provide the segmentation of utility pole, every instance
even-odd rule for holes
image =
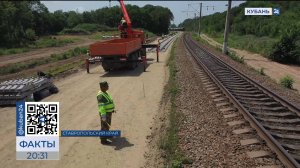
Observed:
[[[194,21],[195,19],[194,26],[194,32],[196,32],[196,13],[194,13]]]
[[[200,7],[199,18],[199,22],[198,35],[200,38],[200,34],[201,30],[200,27],[201,29],[200,25],[202,13],[202,3],[200,3]]]
[[[188,7],[192,6],[190,7],[194,9],[193,10],[197,12],[198,14],[199,12],[199,21],[198,34],[200,37],[201,29],[201,24],[202,10],[203,7],[206,7],[207,9],[212,7],[214,11],[214,7],[216,6],[203,6],[202,3],[190,3],[192,4],[188,4]],[[193,5],[194,4],[199,4],[199,11],[191,5]]]
[[[228,8],[226,18],[225,29],[224,33],[224,37],[223,50],[222,49],[223,54],[227,54],[228,52],[228,47],[227,49],[228,43],[228,36],[229,28],[230,22],[229,24],[230,20],[230,16],[231,4],[232,0],[228,0]]]

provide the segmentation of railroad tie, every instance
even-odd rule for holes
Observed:
[[[203,83],[211,82],[209,78],[205,78],[207,79],[203,79],[202,82]]]
[[[214,84],[210,81],[206,81],[208,82],[201,82],[205,85],[210,85]]]
[[[231,114],[223,115],[223,116],[225,119],[230,118],[236,117],[240,115],[232,113]]]
[[[236,111],[237,109],[236,108],[228,107],[229,108],[224,108],[220,109],[221,112],[225,112]]]
[[[220,93],[222,91],[218,90],[214,90],[216,91],[210,91],[207,93],[211,94]]]
[[[255,138],[251,138],[253,139],[248,139],[240,140],[240,142],[242,146],[251,145],[256,144],[261,142],[257,139]]]
[[[207,88],[207,92],[208,91],[220,90],[216,87],[211,87]]]
[[[256,168],[282,168],[282,166],[278,165],[267,165],[265,166],[260,166]]]
[[[216,105],[217,107],[228,106],[232,103],[228,102],[220,102],[222,103],[217,103]]]
[[[223,96],[223,95],[219,93],[220,94],[214,94],[210,96],[214,99],[215,98],[217,98]]]
[[[244,120],[235,120],[237,121],[232,121],[226,123],[230,126],[240,125],[246,123]]]
[[[245,128],[233,130],[233,133],[239,135],[237,134],[242,134],[251,132],[252,130],[252,128],[248,127]]]
[[[213,88],[211,87],[215,88],[215,85],[211,84],[212,85],[207,85],[203,86],[207,89],[210,88]]]
[[[257,151],[254,151],[246,152],[247,154],[250,158],[256,158],[263,157],[271,155],[271,153],[267,151],[261,150]]]

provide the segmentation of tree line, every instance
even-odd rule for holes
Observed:
[[[122,16],[122,12],[119,6],[114,6],[110,8],[106,7],[95,10],[80,13],[73,11],[64,12],[61,10],[54,11],[53,13],[49,11],[47,7],[39,1],[0,1],[0,47],[4,47],[8,48],[13,47],[23,46],[35,40],[35,37],[52,34],[56,34],[67,28],[73,28],[78,25],[87,23],[94,24],[116,28],[120,22]],[[147,5],[143,7],[139,7],[135,5],[126,5],[130,17],[132,22],[132,26],[136,28],[143,28],[157,34],[163,34],[167,33],[173,16],[172,12],[167,8],[159,6]]]
[[[266,37],[277,39],[278,42],[274,45],[268,56],[270,58],[280,62],[293,63],[300,63],[300,9],[300,3],[296,1],[248,1],[241,4],[237,7],[232,8],[231,12],[230,29],[230,33],[240,36],[249,35],[253,35],[257,37]],[[201,27],[202,31],[212,36],[223,34],[225,25],[226,11],[225,12],[212,14],[201,18]],[[281,12],[280,16],[248,16],[244,15],[244,7],[279,7]],[[187,19],[179,25],[184,27],[188,30],[195,30],[195,24],[198,24],[199,18],[194,19]]]

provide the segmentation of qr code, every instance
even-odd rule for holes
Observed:
[[[26,102],[26,129],[26,135],[33,135],[58,136],[59,126],[59,106],[58,102]]]

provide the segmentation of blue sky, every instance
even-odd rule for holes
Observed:
[[[222,12],[227,10],[226,3],[227,5],[227,1],[126,1],[123,3],[128,4],[136,5],[142,7],[147,4],[163,6],[169,8],[172,12],[174,16],[174,23],[178,25],[180,23],[186,19],[194,17],[194,12],[190,12],[186,13],[181,11],[195,11],[196,8],[199,12],[199,3],[202,2],[203,7],[202,10],[202,16],[208,15],[217,12]],[[72,10],[80,12],[93,10],[108,6],[109,6],[109,0],[105,1],[40,1],[48,8],[50,12],[57,10],[70,11]],[[233,1],[231,6],[237,6],[246,1]],[[111,1],[111,6],[119,5],[119,1]],[[215,6],[213,9],[212,7],[208,8],[204,6]],[[197,12],[197,17],[199,14]]]

